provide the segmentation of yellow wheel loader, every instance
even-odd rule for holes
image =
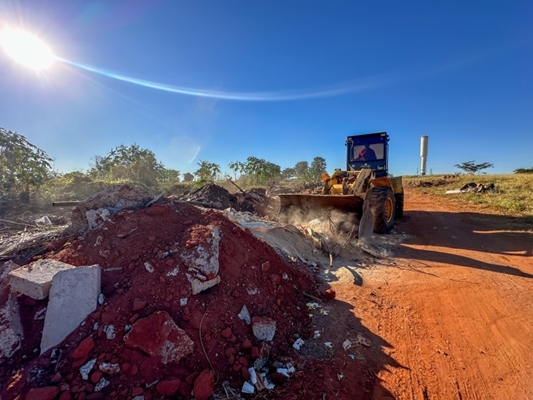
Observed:
[[[392,177],[388,175],[388,145],[389,137],[386,132],[374,133],[347,137],[346,143],[347,151],[347,170],[336,169],[331,176],[326,173],[322,175],[323,187],[320,194],[284,194],[279,196],[281,205],[280,211],[281,215],[291,215],[295,210],[318,211],[330,208],[349,213],[356,213],[360,219],[359,226],[359,238],[371,236],[372,232],[379,233],[388,233],[392,227],[395,219],[401,218],[403,214],[403,192],[402,177]]]

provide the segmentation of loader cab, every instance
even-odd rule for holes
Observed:
[[[376,177],[388,176],[388,144],[389,138],[386,132],[376,133],[361,135],[348,136],[346,141],[347,153],[347,171],[358,171],[364,168],[370,168],[374,171]]]

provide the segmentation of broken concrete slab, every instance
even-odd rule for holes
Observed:
[[[147,317],[140,319],[134,323],[130,331],[124,337],[124,341],[127,346],[140,349],[149,355],[160,357],[163,364],[176,363],[182,358],[192,353],[194,344],[184,330],[178,327],[170,316],[166,311],[158,311]]]
[[[126,185],[114,185],[86,199],[78,204],[74,209],[71,217],[72,229],[76,232],[83,232],[101,225],[110,214],[114,214],[121,210],[130,208],[137,209],[143,207],[151,201],[153,196],[149,192],[142,191]]]
[[[21,347],[21,343],[23,336],[23,330],[20,318],[18,303],[15,294],[10,289],[7,277],[10,272],[15,269],[20,268],[20,266],[10,261],[9,261],[0,266],[0,360],[13,356]]]
[[[190,273],[186,274],[187,278],[191,284],[193,295],[197,294],[221,282],[218,275],[219,269],[219,255],[221,236],[220,230],[214,226],[196,225],[190,228],[191,237],[187,242],[190,247],[181,253],[180,257],[183,263],[187,266]],[[197,238],[203,238],[203,242],[199,243]]]
[[[265,341],[272,341],[275,335],[276,329],[276,321],[270,318],[266,317],[252,317],[252,328],[254,335],[258,340]]]
[[[74,266],[59,261],[48,259],[44,259],[29,264],[14,270],[9,273],[9,277],[10,285],[12,290],[26,295],[34,299],[41,300],[48,297],[53,277],[60,271],[75,268]]]
[[[55,346],[65,339],[67,335],[80,325],[87,316],[96,309],[98,297],[101,289],[101,270],[99,265],[94,265],[90,266],[83,266],[64,270],[57,272],[53,278],[49,301],[45,319],[41,343],[41,354],[47,350]]]

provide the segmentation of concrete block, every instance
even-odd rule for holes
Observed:
[[[11,289],[18,292],[26,295],[34,299],[40,300],[45,298],[49,295],[52,279],[57,272],[77,267],[56,260],[44,259],[29,264],[20,268],[15,269],[9,273],[9,278]]]
[[[53,279],[47,311],[45,317],[44,327],[41,342],[41,354],[60,343],[69,334],[80,325],[87,316],[96,309],[98,297],[101,289],[101,270],[99,265],[92,265],[63,270],[56,273]]]
[[[9,273],[20,266],[10,261],[0,265],[0,364],[3,359],[13,356],[21,347],[21,343],[23,336],[23,331],[19,311],[18,302],[14,293],[10,291],[7,278]]]
[[[270,318],[266,317],[252,317],[252,328],[254,335],[258,340],[263,341],[272,341],[275,335],[276,331],[276,321]]]

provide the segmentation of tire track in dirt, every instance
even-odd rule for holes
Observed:
[[[506,222],[502,217],[482,215],[469,208],[452,207],[428,195],[407,191],[405,217],[398,229],[408,237],[395,251],[395,259],[387,265],[377,265],[370,269],[361,271],[364,288],[378,295],[360,295],[355,302],[356,312],[365,326],[383,339],[390,346],[383,351],[400,365],[384,368],[379,372],[373,398],[422,399],[533,399],[533,353],[531,347],[533,332],[533,256],[533,236],[531,232],[516,229],[510,231],[499,231]],[[373,307],[370,297],[380,297],[382,304],[394,304],[394,307]]]

